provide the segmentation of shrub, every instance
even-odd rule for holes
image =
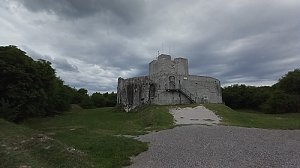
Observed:
[[[282,113],[295,112],[299,112],[299,96],[294,95],[290,95],[280,90],[275,90],[277,91],[273,92],[269,99],[262,105],[262,108],[265,112],[270,113]]]

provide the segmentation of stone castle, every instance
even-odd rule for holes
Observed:
[[[149,63],[149,74],[150,75],[125,79],[121,78],[118,79],[117,96],[117,103],[125,108],[127,112],[139,106],[146,104],[169,105],[195,103],[222,103],[222,99],[220,81],[217,79],[211,77],[203,76],[189,75],[188,70],[188,60],[184,58],[176,58],[172,60],[170,55],[160,54],[157,59]]]

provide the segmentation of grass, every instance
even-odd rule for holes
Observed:
[[[1,167],[24,167],[28,166],[35,167],[58,167],[57,164],[60,167],[92,167],[92,165],[87,156],[87,155],[64,144],[57,140],[51,138],[37,131],[27,128],[23,126],[14,124],[0,119],[0,159]]]
[[[134,135],[143,134],[149,131],[156,131],[173,127],[173,119],[172,115],[168,113],[168,106],[145,106],[137,112],[127,113],[115,108],[104,108],[85,110],[77,109],[59,116],[48,118],[39,118],[27,120],[21,125],[17,125],[2,121],[0,131],[1,145],[4,144],[0,149],[0,162],[4,163],[5,167],[19,167],[22,165],[29,165],[34,167],[121,167],[130,164],[130,157],[138,154],[147,149],[147,144],[121,135]],[[40,138],[34,138],[38,136],[45,137],[46,141],[41,141]],[[17,149],[12,151],[15,143],[20,145]],[[10,151],[9,155],[5,154]],[[26,143],[21,143],[26,140]]]
[[[205,104],[205,107],[213,111],[219,116],[220,116],[224,125],[229,125],[247,127],[259,128],[274,129],[300,129],[300,113],[275,114],[266,114],[251,110],[234,110],[222,104]]]
[[[130,157],[138,154],[147,149],[147,144],[121,135],[137,135],[144,134],[150,131],[156,131],[173,127],[173,117],[168,112],[169,107],[173,108],[176,106],[145,106],[134,112],[127,113],[115,108],[103,108],[86,110],[75,108],[70,112],[57,116],[49,118],[37,118],[28,120],[19,125],[14,124],[0,119],[0,159],[1,167],[24,167],[28,166],[49,168],[56,167],[120,167],[130,164]],[[249,110],[242,110],[236,111],[222,104],[205,104],[205,107],[217,113],[222,119],[223,125],[230,125],[248,127],[275,129],[300,129],[300,114],[264,114]],[[181,107],[194,107],[194,105],[182,105]]]

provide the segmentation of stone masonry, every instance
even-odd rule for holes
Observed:
[[[221,89],[219,80],[211,77],[203,76],[189,75],[188,70],[188,60],[184,58],[176,58],[172,60],[170,55],[160,54],[157,59],[149,63],[149,74],[150,75],[125,79],[121,78],[118,79],[117,96],[117,103],[125,108],[127,112],[139,106],[146,104],[169,105],[195,103],[222,103]]]

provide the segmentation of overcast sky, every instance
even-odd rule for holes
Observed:
[[[289,71],[300,67],[300,0],[183,0],[179,1],[169,0],[31,0],[0,0],[0,45],[16,45],[30,56],[36,59],[44,59],[52,62],[57,73],[68,85],[78,88],[87,88],[90,92],[101,91],[99,92],[115,91],[118,77],[126,78],[148,74],[148,63],[157,57],[157,52],[169,54],[175,57],[184,57],[189,59],[189,66],[190,74],[197,75],[211,76],[219,79],[223,86],[235,83],[253,85],[272,85],[282,76]]]

